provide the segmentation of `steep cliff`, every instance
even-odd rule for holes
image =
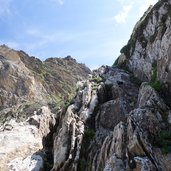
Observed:
[[[143,81],[147,81],[151,82],[157,89],[163,88],[166,96],[170,96],[171,88],[170,84],[171,80],[171,41],[170,37],[171,33],[170,25],[171,21],[171,0],[161,0],[152,8],[151,6],[148,10],[136,25],[130,38],[126,46],[124,46],[121,50],[122,55],[118,59],[115,64],[121,65],[128,69],[129,71],[133,72],[135,76],[139,78]],[[120,64],[116,63],[120,60]]]

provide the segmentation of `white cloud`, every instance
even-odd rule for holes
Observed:
[[[140,13],[141,15],[147,10],[150,5],[155,5],[153,4],[157,3],[158,0],[143,0],[142,3],[141,7],[140,8]]]
[[[11,13],[11,4],[12,0],[0,0],[0,17],[7,16],[5,15],[10,15]]]
[[[125,23],[129,13],[131,10],[133,6],[133,4],[131,5],[124,5],[121,12],[120,12],[115,16],[114,17],[115,21],[118,23]]]

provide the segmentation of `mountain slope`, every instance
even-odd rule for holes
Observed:
[[[65,171],[69,170],[78,171],[153,171],[171,171],[171,125],[170,93],[170,46],[171,42],[170,35],[171,17],[170,13],[171,9],[171,0],[164,1],[159,1],[154,7],[150,7],[141,19],[136,25],[129,41],[127,45],[121,49],[121,55],[114,64],[113,68],[104,66],[94,72],[92,78],[86,82],[86,86],[79,90],[73,104],[69,106],[58,130],[54,140],[54,163],[52,171]]]
[[[3,112],[3,109],[6,110],[6,108],[11,108],[11,113],[13,109],[16,113],[19,107],[21,111],[24,108],[29,108],[30,105],[37,103],[38,108],[42,105],[50,105],[48,107],[59,106],[66,102],[73,97],[76,89],[76,83],[81,80],[87,78],[90,71],[85,65],[76,63],[76,60],[70,57],[63,58],[50,58],[43,62],[38,59],[34,57],[30,57],[22,51],[16,51],[4,45],[0,47],[0,64],[1,69],[0,76],[0,89],[1,93],[0,100],[0,108]],[[14,117],[22,121],[22,117],[27,118],[26,112],[24,110],[25,114],[21,116],[19,115]],[[4,114],[0,114],[1,122],[9,117],[7,116],[4,117]]]
[[[115,63],[113,67],[103,66],[89,74],[89,70],[84,66],[75,63],[75,60],[69,57],[62,59],[51,58],[43,62],[20,51],[9,50],[5,45],[0,48],[1,56],[1,69],[0,86],[2,90],[1,111],[5,119],[10,121],[4,123],[1,128],[0,137],[0,148],[2,152],[0,155],[0,170],[30,170],[41,171],[39,170],[52,171],[171,171],[171,113],[170,94],[171,90],[170,85],[170,55],[171,1],[169,0],[164,0],[158,2],[154,7],[150,7],[135,27],[127,45],[121,49],[121,54]],[[71,99],[77,80],[85,79],[79,82],[75,97],[69,101],[66,99]],[[19,111],[26,117],[23,119],[18,119]],[[11,118],[7,119],[7,115],[17,119],[19,123]],[[16,149],[19,144],[21,150]],[[64,102],[65,106],[59,108]]]
[[[55,129],[59,119],[61,116],[59,115],[60,111],[65,109],[69,102],[74,97],[77,86],[77,82],[88,78],[88,77],[91,72],[85,65],[76,63],[76,60],[69,56],[65,58],[50,58],[43,62],[36,58],[28,56],[25,52],[13,50],[3,44],[0,48],[0,150],[0,170],[25,170],[33,168],[39,169],[43,167],[43,160],[45,152],[48,153],[52,153],[47,142],[52,139],[53,132]]]

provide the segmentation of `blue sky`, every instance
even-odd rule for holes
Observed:
[[[49,57],[63,57],[70,55],[75,58],[79,62],[84,63],[92,69],[96,68],[104,64],[107,65],[112,65],[115,60],[119,55],[119,51],[127,42],[135,24],[139,19],[150,4],[154,4],[157,0],[0,0],[0,44],[6,44],[10,47],[19,50],[23,50],[30,55],[35,56],[43,60]]]

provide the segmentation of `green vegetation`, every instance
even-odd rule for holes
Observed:
[[[85,170],[88,165],[88,164],[85,160],[81,160],[80,159],[79,164],[80,171],[85,171]]]
[[[171,152],[171,132],[168,130],[161,130],[158,137],[157,136],[156,142],[157,146],[159,146],[163,154],[167,154]]]
[[[130,47],[131,49],[130,44],[128,44],[124,46],[120,51],[120,53],[124,53],[126,57],[130,57]]]
[[[95,135],[95,130],[91,128],[87,128],[84,133],[83,141],[81,150],[84,154],[86,152],[86,148],[89,146],[90,142],[93,138]]]
[[[84,136],[84,140],[85,138],[86,142],[90,142],[92,138],[93,138],[95,134],[95,130],[91,128],[87,128],[85,131]]]
[[[90,166],[89,165],[89,162],[88,164],[85,158],[87,150],[87,149],[89,146],[91,141],[95,135],[95,129],[91,128],[86,128],[84,134],[83,140],[81,148],[81,155],[84,156],[80,159],[78,167],[79,169],[77,170],[84,171],[85,171],[86,167]]]
[[[160,91],[161,89],[161,85],[160,81],[157,80],[157,67],[155,67],[157,66],[153,67],[151,79],[150,83],[149,83],[151,87],[153,87],[156,91]]]
[[[67,109],[71,103],[71,100],[67,99],[64,104],[64,105]]]
[[[158,81],[157,81],[153,83],[150,83],[151,87],[153,87],[156,91],[160,91],[161,89],[161,83]]]
[[[102,82],[104,80],[99,76],[94,76],[89,80],[98,84]]]
[[[120,53],[124,53],[127,58],[128,59],[129,59],[131,55],[130,50],[132,49],[130,48],[135,49],[135,46],[136,40],[132,35],[130,39],[127,44],[127,45],[124,46],[120,51]]]
[[[124,61],[124,62],[117,65],[117,67],[126,71],[129,71],[129,69],[127,65],[127,60]]]
[[[135,85],[140,86],[142,82],[141,80],[140,80],[132,74],[131,74],[129,78],[131,80],[129,81],[135,84]]]

